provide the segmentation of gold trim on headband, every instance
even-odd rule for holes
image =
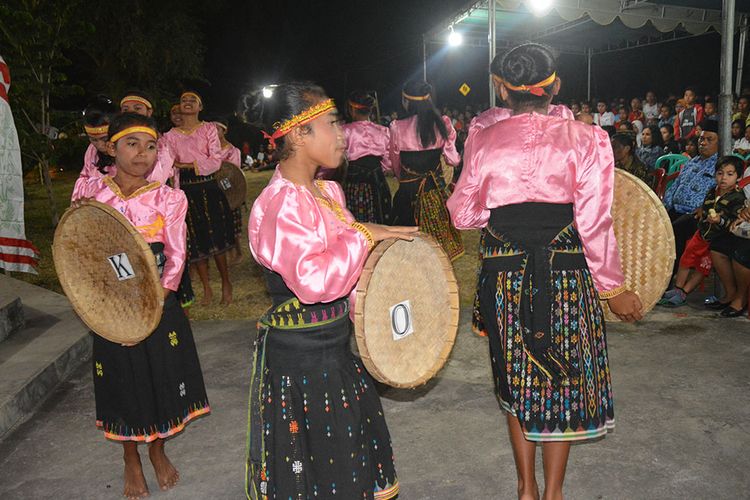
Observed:
[[[124,136],[135,133],[145,133],[151,135],[156,141],[157,137],[157,134],[155,130],[149,127],[143,126],[133,126],[125,129],[117,133],[110,138],[110,142],[114,143],[115,142]]]
[[[414,96],[410,95],[405,92],[402,91],[402,96],[408,100],[417,101],[422,101],[429,100],[431,96],[430,95],[429,93],[425,95],[421,96]]]
[[[152,110],[153,106],[150,101],[142,97],[134,95],[127,95],[121,99],[120,104],[121,108],[125,102],[133,101],[138,102],[144,104],[148,108]]]
[[[288,133],[293,128],[308,123],[319,116],[335,108],[334,100],[330,98],[313,106],[285,121],[277,126],[274,124],[275,131],[281,133],[282,135]]]
[[[187,91],[189,92],[183,92],[180,96],[180,98],[187,95],[189,96],[193,96],[197,99],[198,103],[202,105],[202,99],[199,95],[194,92],[193,92]]]
[[[539,82],[535,84],[528,85],[524,85],[516,86],[511,84],[499,76],[494,74],[492,76],[493,80],[504,85],[508,89],[514,91],[523,91],[530,92],[536,95],[540,95],[545,92],[539,93],[532,90],[533,89],[541,89],[550,85],[554,82],[557,77],[554,71],[550,76]]]
[[[99,126],[96,127],[84,126],[85,132],[89,135],[100,135],[107,134],[108,132],[109,126],[110,125],[107,124]]]

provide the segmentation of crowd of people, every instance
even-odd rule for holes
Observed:
[[[152,119],[153,103],[143,91],[129,91],[115,107],[109,99],[98,99],[84,111],[85,130],[91,142],[72,198],[75,206],[91,198],[118,209],[150,243],[159,263],[166,302],[160,326],[145,342],[123,346],[95,336],[93,360],[98,423],[108,438],[124,442],[126,497],[139,499],[148,493],[136,444],[145,441],[161,488],[173,487],[179,476],[164,452],[164,439],[180,432],[188,421],[210,411],[194,342],[183,307],[192,303],[191,265],[204,286],[204,302],[212,301],[207,262],[213,259],[222,278],[222,303],[233,300],[227,255],[241,247],[241,213],[231,209],[214,176],[224,162],[254,170],[275,169],[268,185],[254,202],[248,223],[249,250],[264,272],[273,305],[258,323],[251,382],[246,488],[249,498],[396,498],[399,488],[387,426],[373,382],[347,346],[351,330],[349,296],[375,243],[392,238],[410,240],[418,229],[434,237],[452,261],[465,253],[459,229],[482,229],[473,326],[488,337],[496,393],[505,412],[518,473],[519,498],[540,498],[535,472],[535,442],[543,443],[546,498],[561,498],[571,442],[603,437],[615,426],[602,300],[620,320],[632,322],[642,318],[640,298],[625,286],[610,213],[615,167],[630,172],[658,192],[673,223],[677,254],[674,283],[660,303],[678,307],[714,268],[724,292],[706,303],[726,318],[745,314],[750,275],[750,209],[746,204],[745,155],[749,150],[750,99],[740,97],[733,118],[734,155],[719,157],[719,129],[714,101],[687,88],[681,100],[669,95],[661,104],[652,91],[642,99],[551,104],[561,86],[552,52],[538,44],[523,44],[494,59],[490,68],[496,91],[505,106],[485,110],[439,111],[430,83],[414,80],[401,89],[403,111],[374,124],[375,97],[367,91],[354,91],[339,106],[317,85],[301,82],[279,85],[260,108],[243,96],[241,117],[260,126],[264,141],[258,150],[226,141],[227,121],[202,121],[203,100],[197,91],[185,90],[169,113],[173,127],[161,135]],[[385,176],[399,180],[392,196]]]

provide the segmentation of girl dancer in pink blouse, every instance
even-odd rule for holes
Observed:
[[[224,195],[217,183],[214,174],[219,170],[222,160],[221,144],[215,125],[211,122],[201,122],[198,117],[203,108],[202,98],[194,91],[184,91],[180,98],[180,108],[182,119],[182,126],[173,128],[163,136],[175,159],[177,184],[185,193],[188,200],[188,235],[189,263],[195,265],[203,285],[204,293],[203,304],[209,304],[214,299],[208,276],[208,259],[213,255],[222,281],[222,304],[229,304],[232,300],[232,288],[229,276],[226,252],[235,246],[234,224],[231,211]]]
[[[349,94],[348,107],[352,122],[342,126],[346,137],[348,165],[343,185],[348,208],[358,221],[386,224],[390,223],[391,213],[391,193],[384,174],[392,171],[388,151],[390,136],[388,128],[371,122],[370,117],[376,100],[370,92],[356,91]]]
[[[252,206],[248,228],[250,248],[255,259],[264,269],[273,306],[260,320],[251,380],[246,490],[249,499],[296,498],[388,499],[396,497],[399,487],[395,471],[389,434],[375,386],[358,358],[353,355],[348,344],[351,330],[349,297],[359,277],[370,249],[376,241],[388,238],[410,239],[416,228],[392,227],[356,222],[347,208],[341,187],[335,182],[314,179],[318,167],[336,168],[342,162],[345,150],[344,135],[334,103],[319,86],[307,83],[290,83],[275,88],[273,96],[264,103],[263,116],[249,121],[267,123],[264,133],[276,149],[280,162],[273,177]]]
[[[542,442],[544,455],[545,499],[561,499],[564,476],[571,442],[604,436],[615,424],[604,320],[599,300],[607,298],[610,309],[625,322],[640,319],[642,307],[637,295],[625,289],[610,213],[614,175],[614,163],[608,137],[601,129],[548,114],[550,100],[559,88],[554,58],[548,48],[530,43],[510,50],[501,61],[499,75],[503,100],[513,108],[513,116],[477,132],[465,151],[463,172],[447,205],[457,228],[486,228],[480,284],[480,306],[489,338],[493,375],[501,407],[506,411],[519,481],[519,499],[537,499],[539,493],[534,471],[536,442]]]
[[[432,100],[432,88],[427,82],[413,82],[406,85],[402,93],[402,103],[410,117],[390,123],[390,157],[392,169],[399,180],[399,188],[394,196],[392,212],[392,224],[418,225],[422,231],[435,237],[451,260],[458,258],[465,252],[460,235],[451,222],[445,203],[447,198],[446,187],[442,172],[441,157],[450,165],[458,165],[461,159],[455,145],[456,132],[447,116],[440,116]]]
[[[122,442],[124,447],[125,477],[124,495],[128,498],[141,498],[149,495],[137,447],[138,442],[148,443],[149,457],[154,467],[160,489],[167,490],[177,483],[179,474],[165,454],[164,447],[165,439],[180,432],[189,421],[210,411],[198,358],[189,322],[175,296],[186,260],[186,233],[185,216],[188,204],[183,193],[146,178],[157,159],[157,133],[153,119],[132,113],[115,116],[109,127],[107,151],[115,160],[117,170],[115,176],[105,175],[77,181],[75,207],[81,199],[93,199],[111,206],[126,217],[151,246],[160,271],[165,300],[161,321],[155,331],[145,340],[133,345],[119,345],[94,334],[92,363],[96,404],[97,425],[104,430],[106,438]]]

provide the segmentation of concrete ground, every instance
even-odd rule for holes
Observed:
[[[750,322],[746,319],[718,319],[696,307],[654,312],[638,326],[611,324],[609,331],[609,347],[615,392],[617,429],[604,440],[573,447],[566,483],[566,499],[719,499],[750,498],[750,476],[747,471],[750,442],[750,385],[747,367],[750,360]],[[436,380],[417,391],[385,389],[382,396],[394,446],[404,500],[440,499],[513,499],[516,479],[505,423],[493,396],[486,340],[470,333],[465,313],[451,360]],[[122,447],[106,441],[94,426],[94,406],[90,368],[87,362],[27,421],[0,443],[0,499],[117,499],[122,493]],[[165,493],[157,491],[153,470],[144,466],[153,497],[164,499],[242,499],[248,374],[253,325],[249,321],[194,322],[194,329],[213,412],[189,425],[185,432],[168,443],[167,450],[182,474],[177,488]]]

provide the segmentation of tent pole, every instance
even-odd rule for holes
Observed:
[[[427,45],[425,36],[423,33],[422,38],[422,44],[423,66],[423,79],[426,83],[427,79]]]
[[[735,94],[739,96],[742,90],[742,82],[745,48],[747,38],[748,22],[747,15],[742,15],[740,25],[740,34],[739,39],[738,56],[735,85]]]
[[[496,53],[496,0],[488,0],[489,5],[488,14],[488,34],[489,56],[489,65],[491,65]],[[489,102],[490,108],[495,107],[496,103],[496,99],[494,83],[493,81],[491,72],[489,72]]]
[[[591,84],[592,72],[591,68],[592,58],[592,48],[588,47],[586,50],[587,60],[587,102],[591,103],[590,102],[592,97],[591,94]]]
[[[719,111],[720,119],[719,135],[722,155],[732,154],[731,127],[732,89],[733,44],[735,23],[735,0],[723,0],[722,5],[722,27],[721,50],[720,81]]]

